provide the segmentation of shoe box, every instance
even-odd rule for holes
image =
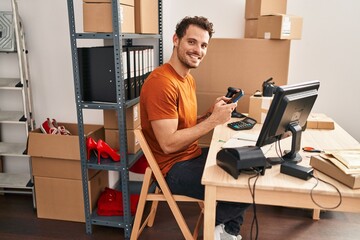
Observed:
[[[59,123],[59,125],[63,125],[72,135],[45,134],[39,129],[29,132],[28,145],[28,153],[31,157],[31,166],[34,179],[35,191],[37,206],[37,213],[39,218],[43,218],[83,222],[85,221],[84,212],[81,170],[80,153],[78,130],[77,124],[71,123]],[[108,186],[108,172],[92,169],[88,169],[89,189],[89,196],[92,202],[92,208],[101,191]],[[101,138],[104,139],[104,129],[102,125],[92,125],[84,124],[84,132],[86,136],[90,136],[96,140]]]

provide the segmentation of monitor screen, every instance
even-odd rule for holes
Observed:
[[[294,162],[300,162],[301,158],[298,152],[300,150],[301,136],[301,132],[305,130],[306,126],[306,122],[317,97],[320,84],[321,83],[317,80],[297,84],[281,86],[277,87],[273,97],[273,99],[259,135],[256,145],[260,147],[273,143],[287,137],[292,137],[291,150],[276,158],[269,158],[268,161],[272,164],[277,164],[285,161]]]

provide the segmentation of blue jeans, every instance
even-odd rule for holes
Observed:
[[[165,179],[170,189],[173,194],[179,194],[203,200],[204,198],[205,187],[201,184],[201,180],[209,148],[203,148],[202,153],[199,157],[186,161],[176,163],[166,175]],[[226,202],[218,201],[216,209],[216,225],[224,223],[226,232],[233,235],[238,235],[242,224],[245,210],[251,205],[247,203]]]

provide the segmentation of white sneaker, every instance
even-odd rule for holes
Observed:
[[[224,226],[225,228],[224,224],[220,224],[215,227],[214,235],[214,239],[217,240],[240,240],[242,239],[241,235],[239,235],[235,236],[230,234],[225,231]]]

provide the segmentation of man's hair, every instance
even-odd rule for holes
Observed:
[[[213,28],[213,24],[210,22],[209,22],[207,18],[201,16],[197,16],[191,17],[188,16],[184,18],[176,25],[176,30],[175,32],[179,39],[180,39],[185,35],[186,31],[190,25],[194,25],[199,27],[207,31],[208,31],[210,38],[211,38],[214,32]]]

